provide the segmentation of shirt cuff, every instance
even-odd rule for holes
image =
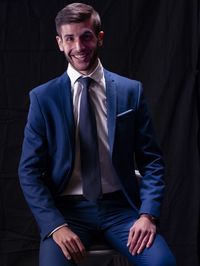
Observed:
[[[57,227],[51,232],[50,233],[47,237],[51,237],[53,233],[63,227],[68,226],[68,224],[66,223],[62,225]]]

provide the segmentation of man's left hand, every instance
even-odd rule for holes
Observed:
[[[128,239],[127,245],[129,248],[130,253],[133,255],[141,254],[142,252],[145,248],[149,248],[152,244],[154,240],[156,232],[156,227],[155,222],[152,221],[148,216],[148,215],[143,214],[145,215],[141,215],[140,217],[133,225],[130,229]]]

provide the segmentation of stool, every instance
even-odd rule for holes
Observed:
[[[88,255],[86,259],[79,265],[82,266],[126,266],[130,266],[130,265],[125,257],[124,257],[117,251],[111,247],[110,246],[103,237],[100,237],[100,238],[96,240],[94,244],[91,246],[89,252],[88,250]]]
[[[103,237],[99,237],[101,238],[96,239],[95,243],[91,246],[89,251],[88,252],[88,258],[91,258],[96,259],[94,265],[94,260],[90,262],[86,260],[82,265],[82,262],[80,266],[126,266],[130,266],[130,264],[125,257],[124,257],[117,251],[111,247],[110,246]],[[138,170],[135,170],[136,177],[138,181],[139,182],[140,182],[141,176]],[[103,257],[106,259],[101,259]]]
[[[95,241],[95,242],[90,248],[89,252],[88,250],[88,255],[93,256],[106,255],[115,256],[113,255],[118,255],[119,253],[111,247],[109,245],[102,237]]]
[[[118,252],[110,247],[101,236],[99,239],[96,239],[95,243],[92,245],[87,253],[87,255],[85,259],[79,264],[77,265],[82,266],[114,266],[113,261],[114,255],[115,257],[118,253]]]

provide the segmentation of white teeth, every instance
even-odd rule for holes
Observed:
[[[85,57],[85,55],[76,55],[75,58],[80,59],[86,58]]]

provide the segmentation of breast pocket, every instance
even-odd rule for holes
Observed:
[[[117,116],[116,123],[117,128],[116,126],[118,132],[126,135],[133,134],[134,127],[135,121],[135,113],[134,109],[130,109],[125,111],[121,113],[120,112]]]
[[[134,109],[131,109],[127,110],[121,113],[117,114],[117,121],[118,121],[131,117],[133,117],[134,113]]]
[[[119,154],[123,157],[126,158],[127,154],[131,155],[133,150],[134,150],[135,132],[135,111],[134,109],[130,109],[128,110],[127,110],[118,114],[116,118],[116,135],[115,133],[116,140],[116,146],[117,154]]]

